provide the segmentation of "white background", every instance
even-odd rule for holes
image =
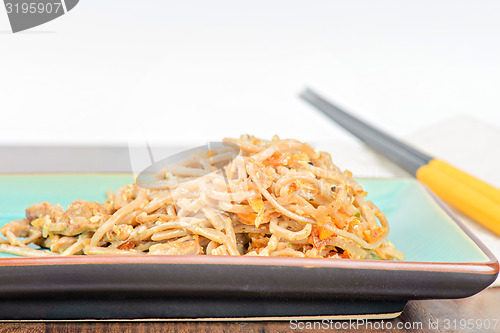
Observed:
[[[268,138],[274,134],[309,141],[354,141],[345,132],[298,99],[297,95],[305,85],[315,88],[346,108],[402,138],[460,115],[466,115],[500,128],[500,1],[180,1],[82,0],[75,8],[63,17],[25,32],[12,35],[5,10],[0,7],[0,144],[127,144],[130,140],[172,144],[182,143],[197,144],[243,133],[251,133]]]

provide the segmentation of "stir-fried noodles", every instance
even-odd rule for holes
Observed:
[[[109,192],[104,203],[76,200],[65,210],[59,205],[43,202],[32,205],[26,211],[26,218],[10,222],[0,229],[6,239],[0,238],[0,251],[24,256],[89,255],[197,255],[232,255],[375,259],[403,259],[404,255],[387,240],[389,226],[385,215],[372,202],[365,200],[367,194],[348,171],[343,172],[332,162],[329,153],[317,152],[308,145],[292,139],[282,140],[276,137],[269,141],[245,135],[237,139],[224,139],[226,143],[238,145],[240,152],[236,157],[224,150],[199,152],[184,160],[164,168],[156,181],[146,184],[137,183],[121,187],[116,193]]]

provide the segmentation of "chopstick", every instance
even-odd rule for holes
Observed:
[[[448,203],[472,218],[500,236],[500,190],[485,182],[474,177],[442,160],[429,156],[406,144],[360,119],[348,113],[310,89],[306,89],[299,96],[312,105],[357,137],[370,147],[388,158],[400,166],[426,185],[438,196]]]
[[[375,150],[387,157],[410,173],[414,174],[419,167],[432,159],[431,157],[419,151],[381,131],[370,125],[364,121],[349,114],[326,100],[310,89],[307,89],[299,96],[314,106],[360,139],[366,144]]]

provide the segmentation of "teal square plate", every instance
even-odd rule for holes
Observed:
[[[459,298],[473,295],[491,284],[498,274],[498,262],[489,250],[463,226],[456,217],[420,183],[412,179],[358,179],[369,194],[369,198],[387,215],[391,229],[389,239],[407,258],[403,261],[292,258],[277,258],[213,256],[79,256],[40,258],[23,258],[0,253],[0,320],[136,319],[195,320],[208,318],[218,320],[312,319],[325,318],[343,319],[350,318],[389,318],[399,315],[409,299]],[[40,201],[48,201],[66,206],[76,199],[104,201],[106,191],[132,182],[132,176],[126,173],[116,174],[83,173],[79,174],[0,174],[0,226],[14,219],[23,218],[25,207]]]

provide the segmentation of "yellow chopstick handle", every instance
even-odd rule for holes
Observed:
[[[489,198],[499,204],[500,204],[500,189],[493,186],[472,176],[465,172],[439,159],[432,159],[429,164],[431,164],[449,175],[465,184],[471,188]]]
[[[500,190],[458,169],[443,161],[437,159],[433,159],[427,164],[417,169],[416,178],[425,184],[439,197],[495,233],[500,235]]]

